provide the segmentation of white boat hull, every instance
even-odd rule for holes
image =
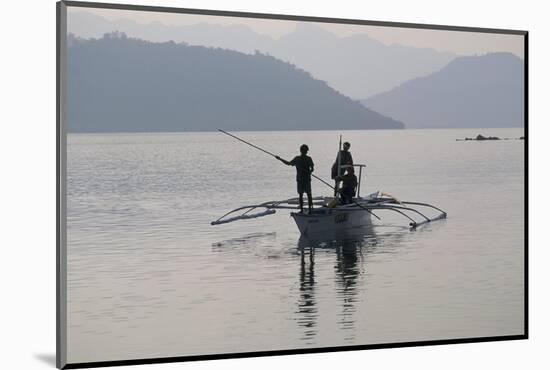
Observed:
[[[301,234],[309,237],[331,233],[338,234],[361,228],[367,228],[372,226],[371,217],[370,213],[363,210],[343,210],[326,208],[316,209],[313,214],[290,213],[296,223]]]

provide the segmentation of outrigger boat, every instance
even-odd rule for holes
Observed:
[[[257,218],[275,214],[277,210],[297,210],[290,213],[302,235],[308,237],[329,232],[340,233],[361,228],[368,228],[373,225],[371,216],[379,220],[378,211],[390,211],[407,218],[410,229],[415,229],[421,225],[446,218],[446,212],[432,205],[425,203],[406,201],[401,201],[390,195],[379,191],[364,197],[360,196],[362,169],[366,166],[362,164],[352,164],[359,169],[357,196],[348,204],[339,204],[339,196],[331,197],[314,197],[312,211],[303,213],[296,212],[299,208],[299,198],[293,198],[277,201],[270,201],[258,204],[243,206],[230,211],[211,223],[211,225],[218,225],[237,221]],[[275,157],[275,155],[222,130],[218,130],[228,135],[268,154]],[[332,188],[327,182],[312,174],[312,176]],[[435,211],[435,216],[428,216],[426,210],[431,210],[430,215]]]

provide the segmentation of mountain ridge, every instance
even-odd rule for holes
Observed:
[[[438,71],[426,76],[415,78],[405,82],[395,88],[361,101],[364,105],[392,118],[406,120],[408,128],[427,128],[522,127],[524,123],[524,61],[514,55],[505,51],[477,56],[465,56],[456,58]]]
[[[403,123],[386,117],[365,107],[359,102],[341,94],[328,86],[326,82],[314,79],[310,73],[263,53],[245,54],[235,51],[172,42],[156,43],[128,37],[123,33],[115,32],[98,39],[84,39],[68,36],[68,123],[70,132],[99,132],[210,131],[218,128],[232,130],[319,130],[336,128],[341,129],[399,129],[404,127]]]
[[[160,22],[141,24],[129,19],[109,20],[94,14],[81,11],[70,13],[68,19],[68,29],[83,37],[100,37],[105,33],[116,30],[125,32],[131,36],[157,42],[172,41],[235,50],[245,53],[253,53],[257,50],[293,64],[311,73],[314,77],[328,82],[331,87],[355,99],[362,99],[390,89],[411,78],[429,74],[440,68],[457,55],[447,52],[441,52],[433,49],[409,47],[397,44],[387,45],[364,33],[341,37],[321,28],[314,23],[304,22],[297,22],[294,30],[278,38],[256,32],[246,25],[233,26],[202,23],[191,25],[166,25]],[[407,67],[403,68],[403,60],[407,60]]]

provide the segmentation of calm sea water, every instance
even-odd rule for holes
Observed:
[[[524,141],[516,140],[485,142],[459,142],[454,139],[481,134],[516,138],[524,135],[521,129],[466,130],[343,131],[344,139],[350,141],[355,162],[367,164],[361,192],[387,191],[400,199],[432,203],[448,212],[448,218],[409,232],[406,221],[381,213],[383,223],[374,227],[369,236],[357,235],[348,240],[315,242],[302,239],[287,210],[268,217],[215,226],[209,222],[239,206],[295,196],[295,170],[220,133],[134,134],[69,134],[68,142],[68,360],[74,362],[241,352],[523,334],[524,328]],[[317,175],[329,180],[331,165],[337,153],[339,132],[245,132],[238,135],[288,159],[297,154],[300,143],[308,143]],[[313,195],[330,195],[330,189],[314,181]]]

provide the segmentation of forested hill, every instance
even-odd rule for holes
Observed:
[[[114,32],[97,39],[79,39],[69,35],[68,46],[68,127],[70,132],[135,132],[206,131],[220,128],[231,130],[281,130],[374,129],[404,128],[402,123],[381,115],[332,89],[323,81],[314,79],[309,73],[268,55],[257,53],[249,55],[234,51],[171,42],[155,43],[126,37],[123,33]]]

